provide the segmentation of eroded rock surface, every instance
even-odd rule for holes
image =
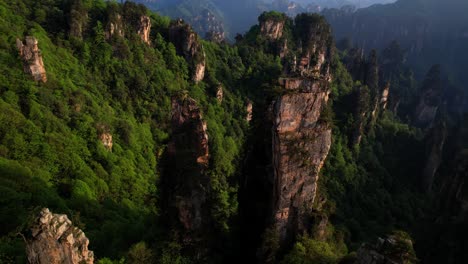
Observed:
[[[193,30],[189,25],[185,24],[183,20],[179,19],[171,24],[169,31],[169,37],[171,42],[175,45],[177,52],[185,58],[189,63],[191,67],[192,73],[192,78],[194,82],[199,82],[203,79],[205,75],[206,63],[206,56],[202,45],[197,34]]]
[[[281,38],[283,35],[283,31],[286,19],[285,17],[278,18],[274,18],[262,17],[262,16],[259,18],[260,22],[260,26],[261,34],[269,39],[273,40],[277,40]]]
[[[328,155],[332,141],[332,131],[326,120],[321,118],[329,98],[331,77],[329,65],[333,47],[330,28],[321,17],[314,15],[301,15],[296,18],[293,30],[300,38],[296,46],[298,50],[282,48],[279,53],[292,53],[299,54],[299,58],[291,61],[284,60],[285,72],[287,76],[278,80],[284,92],[283,96],[278,97],[273,104],[272,110],[273,126],[272,132],[273,195],[273,224],[280,237],[281,243],[300,233],[308,232],[313,224],[311,218],[317,194],[318,183],[320,172]],[[264,26],[267,33],[269,28],[282,29],[281,25],[273,26]],[[282,57],[292,58],[293,56],[287,54]]]
[[[41,52],[38,47],[38,40],[31,36],[27,36],[24,44],[20,39],[16,39],[16,44],[23,62],[24,72],[31,75],[35,81],[47,82],[46,72],[43,61]]]
[[[321,113],[328,101],[329,87],[327,82],[321,82],[308,79],[281,79],[284,89],[291,91],[280,98],[275,102],[273,110],[274,121],[273,128],[273,148],[274,198],[274,223],[282,239],[298,231],[305,231],[308,227],[307,219],[312,211],[317,191],[319,175],[330,148],[332,135],[331,129],[327,123],[320,120]]]
[[[147,16],[141,16],[140,19],[138,26],[137,34],[139,35],[143,42],[144,42],[149,45],[150,44],[151,44],[150,38],[151,26],[151,19]]]
[[[54,214],[50,212],[48,208],[43,208],[31,229],[31,237],[27,239],[27,247],[26,249],[29,263],[38,264],[92,264],[94,260],[93,252],[88,250],[89,240],[81,230],[73,225],[66,215]]]

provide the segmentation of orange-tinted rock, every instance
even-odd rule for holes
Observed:
[[[138,31],[137,32],[138,34],[145,43],[149,45],[151,43],[150,39],[151,25],[151,19],[147,16],[141,16],[140,18]]]
[[[331,129],[328,124],[320,120],[321,113],[328,101],[330,91],[328,84],[310,79],[282,79],[283,88],[291,91],[276,100],[273,110],[274,123],[273,128],[273,148],[274,200],[274,223],[278,232],[283,240],[297,231],[306,231],[308,224],[304,222],[312,211],[317,191],[319,175],[329,151],[331,144]]]
[[[38,42],[36,38],[27,35],[26,39],[26,43],[24,43],[19,39],[16,40],[17,47],[20,53],[20,55],[23,61],[24,72],[31,75],[35,81],[47,82],[46,70],[45,69],[41,53],[38,47]]]
[[[43,208],[31,229],[31,237],[27,239],[27,246],[26,250],[29,263],[40,264],[91,264],[95,261],[93,252],[88,250],[89,240],[82,231],[73,225],[66,215],[52,214],[47,208]]]

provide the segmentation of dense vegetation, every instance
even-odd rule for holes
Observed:
[[[41,207],[48,207],[55,212],[66,213],[88,236],[99,263],[190,263],[194,259],[204,263],[242,260],[251,261],[260,245],[263,221],[266,216],[264,195],[269,187],[261,182],[269,163],[264,152],[269,128],[265,128],[265,113],[272,99],[278,95],[277,79],[282,73],[281,61],[268,41],[259,34],[259,27],[255,26],[234,45],[203,42],[207,63],[206,79],[199,83],[191,82],[189,63],[176,52],[175,44],[168,42],[170,20],[133,3],[118,4],[96,0],[0,0],[0,187],[3,194],[0,199],[0,263],[25,263],[24,244],[18,233],[26,233],[32,217]],[[281,263],[335,263],[356,249],[363,242],[397,229],[413,231],[413,224],[426,214],[426,198],[418,192],[418,181],[423,160],[421,131],[401,122],[399,117],[388,111],[381,111],[375,120],[368,116],[365,133],[360,144],[354,145],[351,140],[359,114],[354,113],[356,104],[369,113],[380,83],[363,79],[349,71],[344,64],[352,51],[347,49],[334,55],[332,63],[332,101],[324,117],[333,124],[333,145],[321,178],[320,196],[326,198],[325,213],[331,220],[326,241],[318,241],[313,237],[301,236]],[[215,249],[201,260],[174,238],[175,230],[168,230],[161,204],[164,187],[166,147],[171,137],[171,98],[175,96],[189,96],[198,101],[208,126],[210,157],[209,167],[205,173],[209,176],[209,208],[214,225],[208,235],[220,240],[208,246]],[[15,42],[25,36],[33,36],[38,39],[48,77],[47,83],[36,83],[24,72]],[[384,77],[404,99],[415,93],[411,72],[402,66],[397,47],[392,45],[382,56],[395,57],[395,63],[386,66]],[[149,15],[152,21],[151,45],[144,43],[136,33],[133,23],[142,15]],[[125,37],[108,35],[108,22],[117,19],[120,14],[125,22]],[[254,103],[254,118],[250,124],[246,120],[245,104],[249,99]],[[106,149],[99,137],[104,133],[111,133],[113,138],[113,150]],[[258,189],[242,188],[247,175],[262,175],[255,179]],[[285,38],[293,40],[305,36],[287,30],[293,21],[287,18]],[[319,16],[300,15],[296,20],[297,24],[309,20],[325,23]],[[223,86],[224,98],[220,103],[215,96],[219,85]],[[355,98],[361,91],[368,91],[369,97]],[[275,12],[262,17],[273,16],[285,17]],[[259,197],[254,202],[245,197]]]

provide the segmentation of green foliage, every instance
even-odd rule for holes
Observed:
[[[286,14],[280,12],[274,11],[268,11],[270,12],[266,12],[262,13],[259,17],[259,21],[262,22],[270,21],[277,22],[283,22],[287,20],[287,18]]]
[[[283,264],[332,264],[338,262],[339,256],[334,250],[332,246],[327,243],[311,239],[306,237],[302,237],[294,246],[292,250],[287,254],[281,262]]]

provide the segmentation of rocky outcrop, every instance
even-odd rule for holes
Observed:
[[[388,82],[387,84],[384,88],[381,94],[380,101],[380,107],[382,110],[386,110],[388,102],[390,91],[390,85]]]
[[[143,42],[144,42],[149,45],[151,44],[150,38],[151,26],[151,20],[148,16],[144,15],[142,16],[141,16],[138,24],[137,33],[139,35]]]
[[[418,262],[413,247],[413,243],[411,239],[406,235],[402,236],[400,232],[384,238],[379,238],[375,243],[371,244],[364,244],[357,252],[357,258],[354,264],[409,264]]]
[[[216,93],[216,97],[219,103],[223,103],[222,102],[224,98],[224,93],[222,85],[221,84],[219,85],[218,86]]]
[[[185,24],[183,20],[179,19],[171,24],[169,30],[169,39],[175,46],[178,54],[183,56],[189,63],[191,67],[193,81],[199,82],[204,79],[206,64],[206,56],[202,45],[197,34],[193,30],[189,25]]]
[[[179,99],[172,99],[172,120],[173,134],[178,135],[188,133],[193,135],[186,138],[188,141],[187,147],[192,149],[196,162],[200,165],[204,167],[208,166],[209,155],[207,125],[202,116],[201,110],[197,105],[196,101],[191,98]],[[177,152],[177,148],[169,148],[171,152]],[[171,142],[175,144],[178,142]]]
[[[280,39],[283,35],[283,30],[287,19],[285,15],[283,14],[278,14],[274,12],[268,12],[270,13],[266,13],[262,14],[259,18],[260,28],[261,35],[271,40],[276,40]]]
[[[31,75],[35,81],[43,82],[47,82],[46,72],[43,61],[41,52],[38,47],[38,40],[31,36],[27,36],[24,44],[20,39],[16,39],[16,44],[20,54],[20,56],[23,61],[23,66],[24,72]]]
[[[27,246],[26,250],[29,263],[40,264],[92,264],[94,260],[93,252],[88,250],[89,240],[81,230],[73,225],[66,215],[53,214],[47,208],[43,208],[39,216],[35,221],[31,229],[31,237],[26,239]]]
[[[196,83],[197,83],[203,80],[205,75],[206,67],[206,59],[204,51],[203,52],[202,58],[199,62],[195,62],[194,74],[193,75],[192,80]]]
[[[108,133],[101,133],[99,137],[100,140],[104,146],[108,151],[112,151],[113,143],[113,141],[112,134]]]
[[[330,72],[330,62],[333,46],[330,29],[322,17],[315,15],[308,15],[304,14],[297,16],[293,30],[300,40],[296,46],[298,50],[287,49],[282,53],[288,53],[285,58],[293,58],[292,54],[299,54],[299,59],[291,61],[284,59],[284,72],[288,77],[280,78],[279,83],[283,91],[283,95],[278,97],[273,103],[271,108],[272,126],[272,150],[273,182],[272,204],[273,212],[273,225],[283,243],[298,234],[310,231],[312,223],[312,215],[317,194],[319,176],[331,146],[332,136],[332,130],[321,114],[327,105],[330,92],[330,83],[332,78]],[[269,34],[284,27],[276,20],[276,24],[265,24],[262,34]],[[259,20],[268,22],[272,19],[265,19],[266,13]],[[271,35],[272,40],[280,35]]]
[[[253,116],[253,105],[252,101],[248,100],[250,101],[247,101],[246,108],[247,115],[246,116],[246,121],[249,122],[252,120]]]
[[[330,92],[328,82],[309,79],[295,78],[291,79],[281,79],[281,84],[287,93],[276,100],[273,109],[273,142],[272,146],[273,160],[274,189],[273,193],[274,223],[282,241],[299,231],[304,232],[310,227],[307,220],[312,212],[317,191],[319,177],[321,169],[328,154],[331,144],[331,129],[327,123],[320,120],[321,114],[328,101],[328,97]]]
[[[294,31],[300,40],[298,44],[299,49],[298,52],[299,56],[292,68],[293,71],[305,77],[319,78],[331,81],[330,66],[331,59],[334,49],[333,45],[333,40],[330,27],[320,15],[301,14],[296,17],[295,22],[295,27]]]
[[[202,116],[201,111],[195,100],[187,97],[173,98],[172,103],[172,138],[168,146],[168,152],[170,160],[171,179],[168,179],[168,187],[172,190],[168,198],[171,204],[171,207],[175,209],[177,217],[185,232],[187,233],[199,231],[203,223],[206,219],[202,217],[206,214],[203,212],[206,199],[206,190],[209,183],[209,177],[203,174],[209,163],[209,155],[207,125]],[[183,240],[192,240],[193,236],[187,235]]]
[[[108,23],[106,29],[105,35],[108,40],[115,36],[121,37],[125,37],[125,33],[124,26],[122,16],[119,14],[112,14],[114,15],[110,15]]]

